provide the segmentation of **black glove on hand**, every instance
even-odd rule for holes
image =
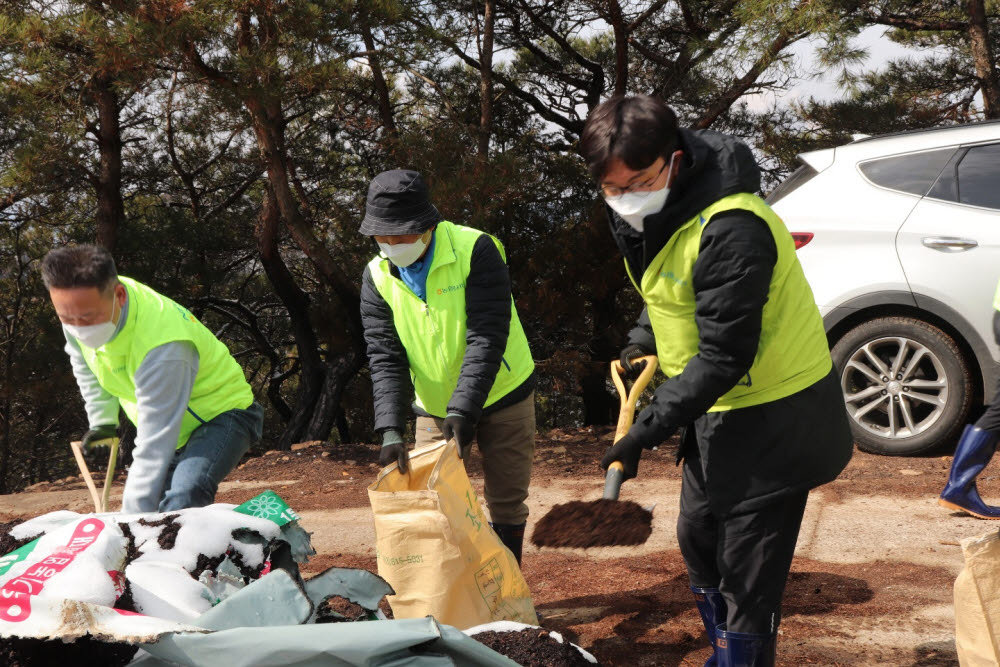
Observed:
[[[626,377],[634,377],[639,375],[645,366],[645,362],[638,364],[633,364],[633,360],[643,356],[650,354],[646,349],[637,344],[632,344],[627,346],[621,351],[619,360],[621,365],[625,372]]]
[[[379,463],[383,468],[396,462],[399,470],[402,474],[408,473],[408,451],[403,442],[402,436],[399,432],[392,429],[389,429],[383,432],[383,442],[379,457]]]
[[[443,437],[447,440],[455,439],[459,450],[459,456],[463,458],[466,450],[471,444],[475,434],[475,424],[470,420],[464,416],[456,413],[449,413],[446,417],[442,426],[442,431]]]
[[[89,430],[82,436],[82,445],[85,456],[89,462],[101,463],[107,466],[111,446],[117,438],[117,425],[108,424],[99,426]]]
[[[613,462],[620,461],[624,468],[624,480],[635,478],[643,448],[640,442],[631,435],[627,434],[607,450],[600,463],[602,469],[607,470]]]

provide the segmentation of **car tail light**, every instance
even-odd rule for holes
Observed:
[[[813,233],[805,232],[792,232],[791,235],[795,244],[795,249],[797,250],[808,244],[813,239],[814,235]]]

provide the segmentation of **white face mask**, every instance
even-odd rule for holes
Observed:
[[[378,245],[385,256],[394,264],[398,267],[403,268],[408,266],[419,259],[428,245],[422,236],[416,242],[407,244],[396,244],[392,245],[379,242]]]
[[[67,333],[72,336],[85,346],[94,349],[102,346],[109,342],[113,337],[117,329],[117,324],[115,321],[114,306],[117,305],[117,298],[114,298],[111,320],[107,322],[91,325],[72,325],[64,324],[63,326]]]
[[[655,191],[632,192],[605,198],[606,203],[626,222],[637,231],[642,232],[644,228],[644,217],[662,210],[669,193],[669,188],[665,187]]]
[[[606,203],[626,222],[638,232],[642,232],[644,228],[644,218],[649,215],[661,211],[671,189],[666,185],[659,190],[651,191],[629,192],[619,195],[605,198]],[[673,155],[667,168],[668,172],[668,180],[673,168],[674,156]]]

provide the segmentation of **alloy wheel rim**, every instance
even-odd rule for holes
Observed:
[[[859,346],[848,359],[841,374],[841,384],[849,416],[864,430],[880,437],[895,440],[903,440],[917,436],[933,426],[940,419],[948,400],[949,388],[942,362],[928,347],[912,339],[898,336],[878,338]]]

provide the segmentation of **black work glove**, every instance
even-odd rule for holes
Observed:
[[[446,417],[442,426],[442,433],[444,438],[450,441],[453,437],[458,445],[459,455],[463,459],[467,449],[471,444],[475,434],[475,424],[469,419],[461,414],[453,413],[449,413]]]
[[[89,463],[99,463],[104,465],[108,464],[111,446],[118,440],[117,433],[117,425],[106,424],[98,426],[87,431],[82,438],[82,445],[85,456]]]
[[[623,464],[624,472],[624,480],[635,478],[643,448],[638,439],[630,435],[626,434],[607,450],[600,463],[602,469],[607,470],[613,462],[619,461]]]
[[[383,442],[379,458],[379,462],[380,466],[385,467],[396,461],[399,471],[403,474],[408,473],[408,451],[403,442],[402,435],[397,431],[393,429],[388,429],[383,432]]]
[[[619,360],[627,378],[637,377],[641,372],[645,366],[646,361],[635,365],[632,360],[651,354],[648,350],[637,344],[630,344],[621,351]]]

